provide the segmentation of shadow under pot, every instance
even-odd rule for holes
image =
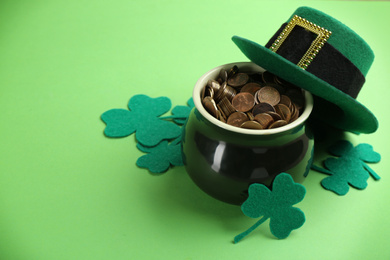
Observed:
[[[214,80],[218,79],[221,69],[230,70],[235,64],[239,71],[249,73],[264,72],[264,69],[251,62],[240,62],[238,63],[226,64],[215,68],[203,75],[197,82],[194,88],[193,97],[195,106],[183,128],[183,138],[182,143],[183,159],[187,172],[196,185],[205,192],[216,199],[232,204],[240,205],[247,199],[249,186],[253,183],[260,183],[270,187],[276,175],[285,172],[291,175],[295,182],[302,183],[310,170],[313,154],[314,141],[306,122],[313,108],[313,99],[310,93],[302,90],[304,101],[304,106],[299,117],[289,124],[274,129],[249,129],[233,126],[221,121],[209,113],[202,104],[202,97],[204,88],[210,79]]]

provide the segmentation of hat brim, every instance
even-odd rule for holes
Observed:
[[[378,127],[378,121],[371,111],[353,98],[326,82],[320,79],[314,75],[306,71],[274,52],[265,47],[247,39],[237,36],[233,36],[232,40],[249,59],[253,62],[281,78],[312,93],[315,98],[314,105],[313,116],[322,121],[334,127],[344,130],[357,133],[372,133],[376,131]]]

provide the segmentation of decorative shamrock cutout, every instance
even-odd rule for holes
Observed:
[[[181,126],[185,123],[194,105],[192,98],[187,101],[188,106],[177,106],[172,109],[172,115],[163,117],[160,116],[170,110],[171,106],[171,102],[169,98],[165,97],[151,98],[145,95],[135,95],[130,100],[128,104],[129,110],[123,109],[112,109],[105,112],[101,115],[101,120],[107,124],[104,133],[107,137],[124,137],[132,134],[136,132],[137,148],[147,154],[140,157],[136,162],[137,166],[148,169],[154,173],[161,173],[166,171],[171,166],[178,166],[183,165],[181,146],[182,136]]]
[[[334,146],[330,147],[329,152],[334,155],[340,158],[329,158],[324,161],[325,169],[317,166],[311,167],[315,170],[329,175],[331,176],[325,178],[321,181],[321,185],[326,189],[334,192],[339,195],[345,195],[349,190],[349,185],[358,189],[365,189],[367,186],[367,181],[370,174],[375,180],[379,180],[381,178],[365,163],[377,163],[381,159],[380,154],[374,151],[372,146],[368,144],[360,144],[355,147],[348,141],[343,140],[336,143]]]
[[[304,186],[294,182],[291,176],[286,173],[281,173],[275,177],[272,187],[272,192],[265,185],[256,183],[250,185],[248,190],[249,196],[247,200],[242,204],[241,208],[244,214],[249,217],[256,218],[263,216],[260,220],[247,230],[234,238],[234,243],[237,243],[270,217],[270,229],[272,234],[276,237],[280,239],[288,237],[292,230],[300,228],[305,223],[305,215],[299,208],[293,207],[293,205],[303,200],[306,190]]]
[[[107,137],[124,137],[136,132],[136,140],[146,146],[155,146],[163,140],[176,138],[180,135],[181,131],[179,126],[170,122],[161,119],[158,117],[169,111],[171,107],[171,101],[166,97],[151,98],[145,95],[135,95],[130,100],[128,104],[129,110],[121,109],[114,109],[107,111],[101,115],[101,118],[107,125],[104,132]]]
[[[174,119],[174,121],[178,124],[183,125],[188,117],[191,111],[195,106],[192,98],[191,98],[187,101],[187,105],[189,106],[177,106],[173,108],[171,112],[172,112]]]
[[[161,173],[167,171],[170,165],[179,166],[183,165],[181,150],[180,140],[179,138],[173,142],[169,143],[167,141],[163,141],[154,147],[148,147],[144,146],[139,143],[137,144],[137,148],[142,151],[148,154],[142,156],[138,159],[136,163],[138,167],[144,168],[148,168],[151,172],[156,173]]]

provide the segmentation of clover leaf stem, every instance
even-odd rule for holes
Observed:
[[[238,243],[240,241],[246,236],[249,234],[260,225],[266,221],[269,217],[268,216],[264,216],[259,220],[258,220],[255,224],[245,231],[238,235],[234,237],[234,243]]]
[[[179,144],[182,140],[182,136],[180,136],[178,137],[171,142],[171,145],[175,145]]]
[[[375,180],[379,180],[381,177],[377,174],[376,173],[376,172],[369,167],[366,163],[362,162],[362,163],[364,167],[370,174],[374,179]]]
[[[311,167],[311,169],[315,170],[322,173],[330,175],[334,175],[332,174],[334,173],[326,169],[320,167],[313,164]]]

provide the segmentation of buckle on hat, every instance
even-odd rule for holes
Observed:
[[[318,35],[317,36],[301,59],[297,64],[297,66],[305,70],[316,56],[324,45],[332,33],[332,32],[309,21],[301,17],[294,15],[293,17],[285,27],[270,48],[273,52],[277,52],[277,51],[291,32],[296,25],[300,26]]]

